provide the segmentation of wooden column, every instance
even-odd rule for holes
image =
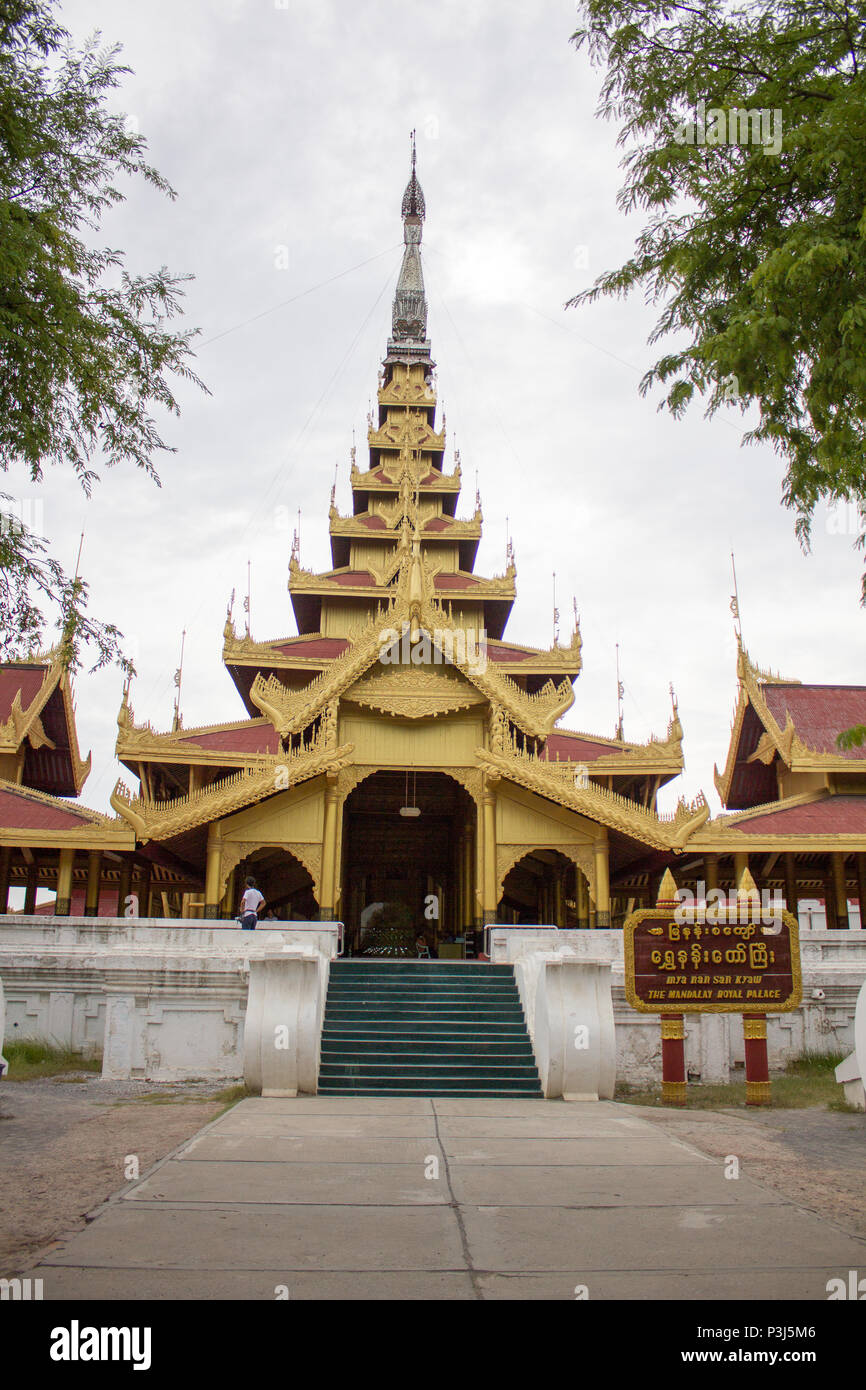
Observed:
[[[125,917],[127,910],[126,899],[131,895],[133,864],[129,858],[124,858],[121,864],[120,871],[116,912],[116,917]]]
[[[54,915],[61,916],[70,916],[75,853],[74,849],[61,849],[59,857]]]
[[[562,864],[556,863],[555,868],[554,894],[555,900],[555,922],[558,929],[565,929],[565,899],[564,870]]]
[[[39,880],[39,863],[35,861],[28,866],[26,880],[25,897],[23,909],[24,913],[30,915],[35,913],[37,892]]]
[[[685,1107],[687,1098],[687,1084],[684,1045],[685,1037],[684,1018],[683,1014],[668,1014],[661,1017],[662,1066],[662,1104]]]
[[[738,852],[733,855],[734,861],[734,892],[741,881],[744,872],[749,869],[749,855],[745,852]]]
[[[139,897],[138,904],[138,914],[139,918],[145,918],[149,917],[149,905],[151,890],[152,868],[152,864],[148,861],[144,866],[142,872],[141,881],[138,890]]]
[[[336,899],[336,863],[338,792],[336,777],[329,774],[326,778],[325,792],[320,909],[320,921],[335,921]]]
[[[767,1046],[766,1014],[743,1014],[743,1021],[746,1085],[746,1106],[766,1106],[771,1104]]]
[[[610,919],[609,861],[608,856],[608,839],[605,831],[604,839],[596,842],[594,848],[596,884],[596,927],[610,927]]]
[[[85,916],[97,917],[99,912],[99,906],[102,856],[101,852],[97,850],[88,852],[88,864],[84,910]]]
[[[845,866],[845,855],[841,853],[832,853],[832,864],[834,895],[834,903],[837,929],[845,929],[849,928]]]
[[[472,890],[473,894],[473,916],[477,931],[482,931],[485,919],[483,911],[484,895],[483,881],[484,869],[484,822],[483,805],[476,805],[474,870]]]
[[[836,928],[835,896],[835,886],[831,855],[829,857],[830,863],[823,876],[823,892],[825,907],[825,924],[828,931]]]
[[[707,892],[718,889],[718,862],[719,856],[715,853],[709,853],[705,856],[704,873],[704,881]]]
[[[8,896],[10,884],[12,850],[10,846],[2,846],[0,850],[0,915],[8,912]]]
[[[786,853],[784,857],[785,890],[786,906],[787,910],[796,918],[798,917],[798,894],[796,878],[796,860],[793,853]]]

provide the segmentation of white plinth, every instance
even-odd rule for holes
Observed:
[[[304,952],[276,943],[267,946],[262,956],[250,959],[250,984],[244,1030],[244,1077],[247,1087],[265,1097],[294,1097],[300,1093],[315,1094],[317,1089],[320,1043],[328,965],[321,955]]]
[[[616,1078],[616,1050],[610,962],[583,960],[556,954],[545,954],[540,959],[535,991],[534,1026],[534,1048],[545,1097],[575,1101],[613,1098]]]

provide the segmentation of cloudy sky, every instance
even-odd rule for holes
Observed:
[[[616,720],[615,643],[620,643],[627,738],[665,733],[673,681],[686,734],[686,772],[674,790],[691,797],[702,787],[716,809],[712,764],[724,761],[736,690],[729,553],[736,551],[744,640],[758,662],[807,681],[866,683],[857,551],[824,510],[816,519],[813,553],[803,556],[780,500],[781,465],[770,451],[740,448],[745,423],[739,414],[674,422],[636,389],[652,354],[645,341],[655,316],[639,299],[564,311],[566,299],[629,254],[639,221],[619,214],[617,130],[594,116],[602,74],[569,44],[577,10],[561,0],[399,0],[66,0],[60,15],[77,40],[99,29],[133,70],[115,99],[148,140],[151,159],[178,191],[176,203],[137,183],[104,224],[105,241],[124,249],[129,270],[191,272],[185,315],[199,330],[197,367],[212,395],[181,388],[182,415],[162,431],[177,451],[160,461],[161,487],[127,469],[105,473],[90,502],[58,471],[37,495],[23,477],[11,477],[9,491],[38,502],[56,555],[72,569],[81,529],[93,612],[124,630],[139,672],[132,701],[137,719],[169,728],[182,629],[187,630],[182,713],[186,727],[243,717],[244,711],[219,658],[227,599],[252,564],[252,631],[259,640],[295,633],[286,587],[291,532],[300,507],[302,565],[328,568],[327,502],[336,464],[340,510],[350,510],[348,471],[353,428],[363,457],[366,419],[390,325],[390,303],[401,255],[400,199],[408,174],[409,130],[418,130],[418,167],[428,206],[423,245],[431,331],[450,443],[460,448],[465,480],[462,514],[471,513],[476,469],[486,518],[478,572],[502,573],[508,525],[518,565],[518,599],[507,635],[537,646],[551,642],[553,570],[565,638],[577,597],[586,662],[565,725],[610,735]],[[102,810],[119,773],[113,750],[121,678],[110,671],[77,678],[79,734],[95,765],[82,800]]]

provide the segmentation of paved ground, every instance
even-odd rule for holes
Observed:
[[[592,1299],[826,1299],[826,1280],[866,1266],[866,1241],[745,1177],[726,1179],[723,1165],[621,1105],[530,1101],[298,1098],[244,1100],[108,1204],[85,1229],[47,1255],[32,1273],[43,1279],[45,1298],[222,1299],[414,1299],[573,1299],[583,1287]]]

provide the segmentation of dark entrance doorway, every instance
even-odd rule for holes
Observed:
[[[345,803],[343,833],[344,855],[343,911],[349,949],[355,954],[363,952],[367,926],[378,905],[391,905],[390,917],[405,921],[412,941],[420,930],[441,956],[464,955],[466,929],[472,930],[473,913],[466,889],[468,865],[474,861],[475,809],[472,799],[459,783],[440,772],[408,772],[403,771],[377,772],[354,789]],[[418,816],[401,815],[401,807],[417,807]]]

